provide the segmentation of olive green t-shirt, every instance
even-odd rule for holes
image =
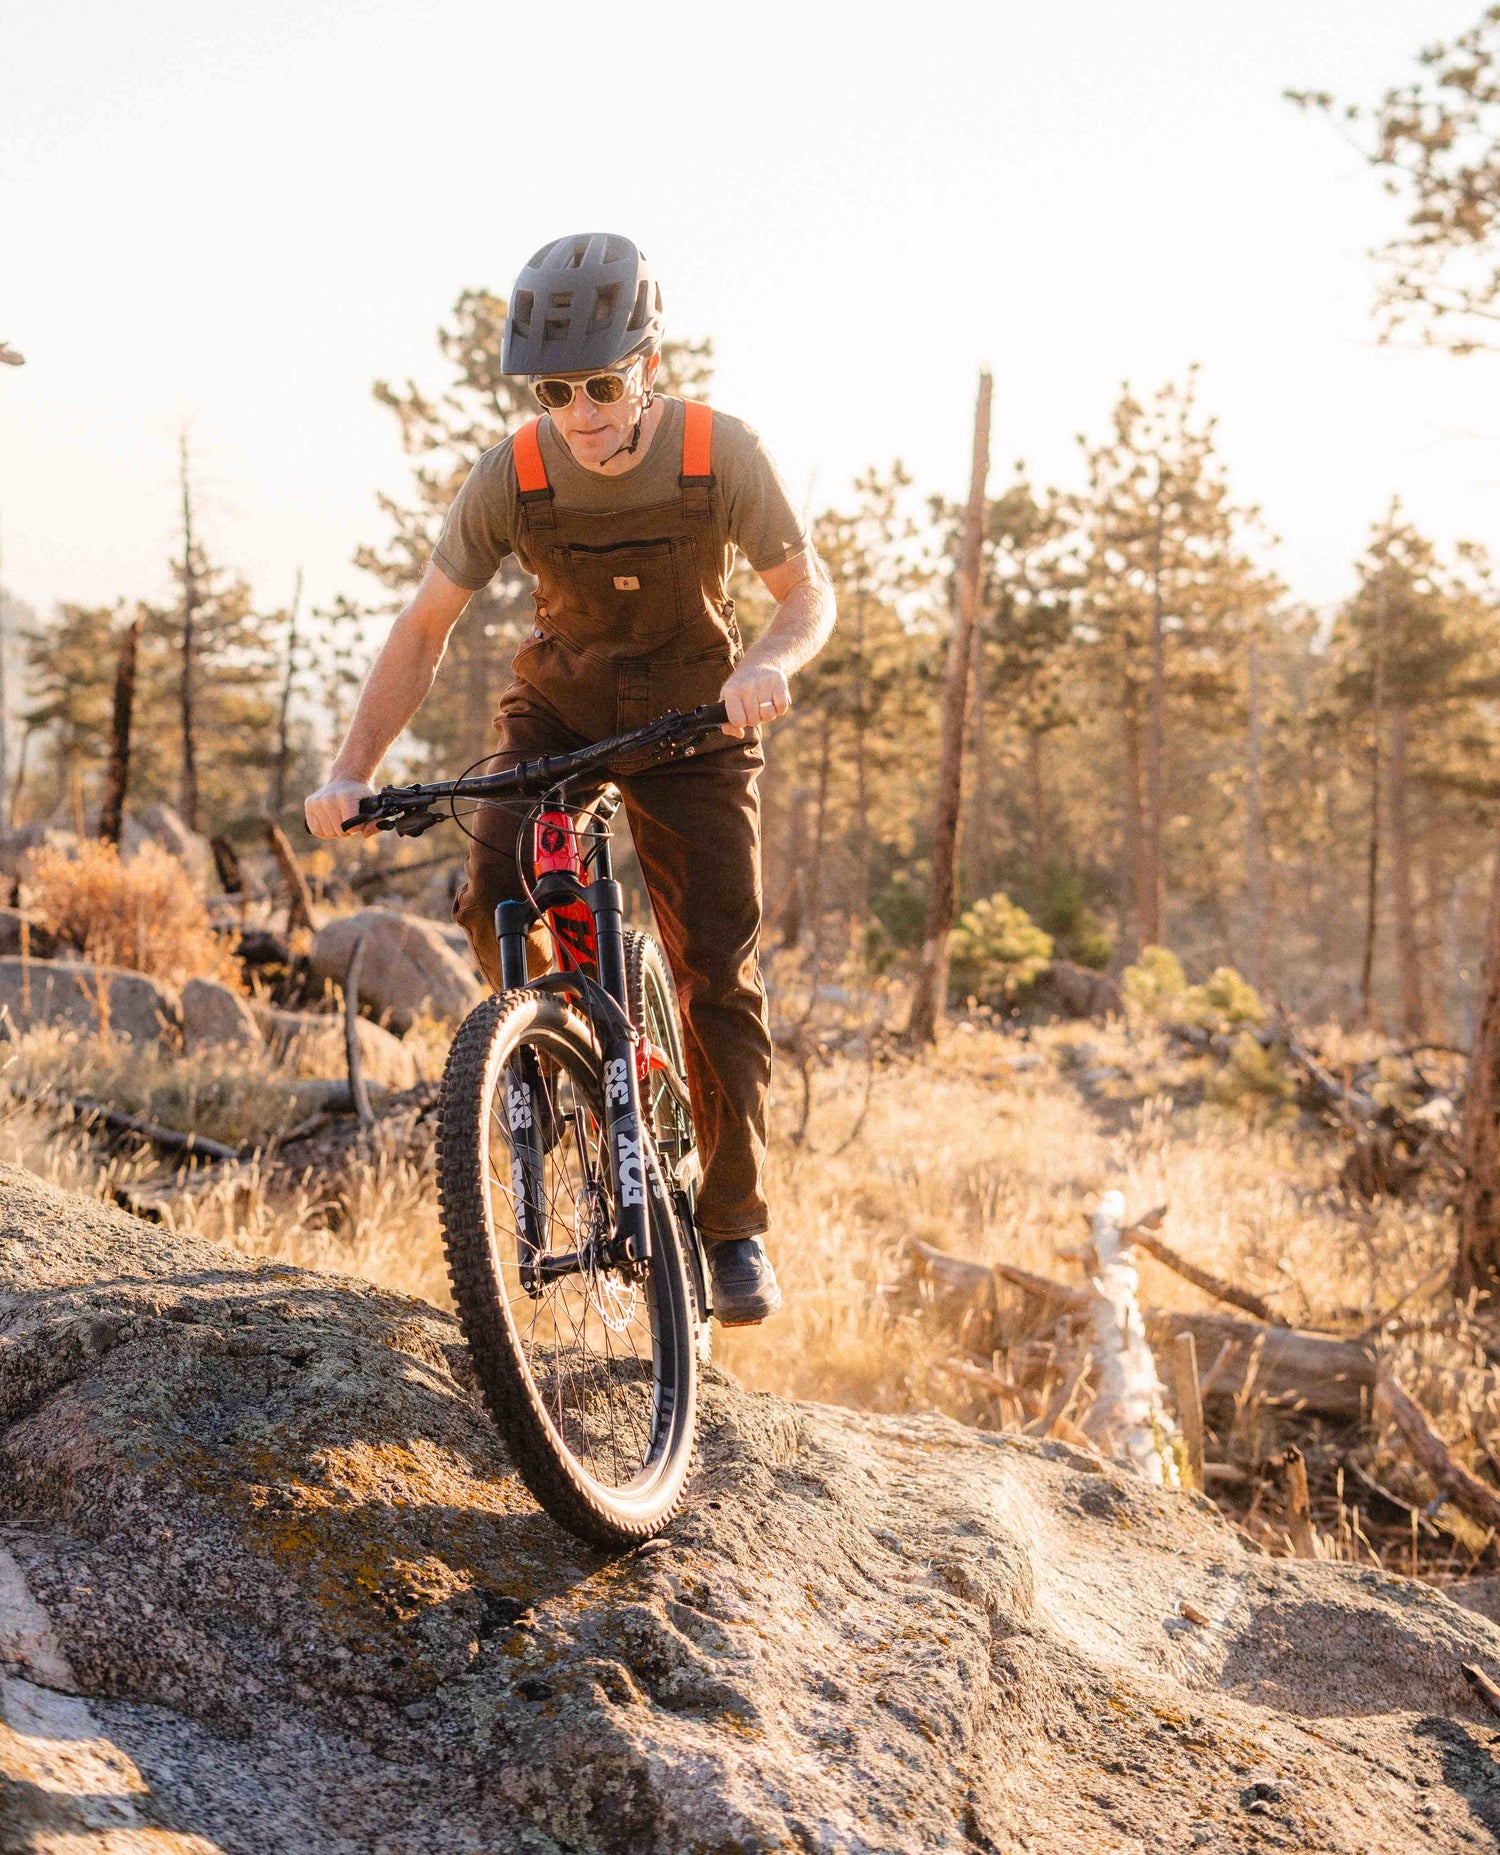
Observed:
[[[712,430],[712,464],[727,517],[724,569],[727,577],[737,547],[757,572],[782,564],[808,545],[804,526],[794,512],[778,472],[751,426],[716,410]],[[458,586],[475,591],[485,588],[505,557],[514,552],[528,572],[535,569],[518,548],[518,486],[512,457],[513,439],[507,438],[484,454],[474,466],[449,511],[433,557],[438,568]],[[659,505],[677,496],[681,471],[684,416],[682,400],[666,397],[664,414],[645,457],[631,471],[609,477],[585,470],[574,459],[548,417],[542,420],[539,433],[542,456],[557,507],[586,512],[610,513]]]

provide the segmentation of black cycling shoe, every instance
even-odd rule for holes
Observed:
[[[760,1237],[715,1240],[706,1245],[711,1281],[712,1317],[725,1327],[759,1323],[780,1308],[783,1300],[771,1261]]]

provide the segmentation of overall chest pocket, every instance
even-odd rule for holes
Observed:
[[[687,622],[697,577],[695,552],[690,541],[668,539],[598,547],[576,544],[554,548],[553,561],[565,591],[564,611],[552,610],[552,625],[572,644],[613,656],[642,655],[676,638]]]

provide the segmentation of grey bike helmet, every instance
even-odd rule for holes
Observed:
[[[521,271],[510,298],[501,369],[507,375],[567,374],[612,367],[639,353],[654,351],[660,344],[664,327],[660,287],[650,266],[631,240],[604,232],[559,238],[540,248]]]

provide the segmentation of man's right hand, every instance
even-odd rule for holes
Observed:
[[[365,782],[348,779],[333,778],[306,799],[304,809],[307,828],[315,837],[338,840],[346,836],[369,836],[377,830],[372,821],[347,834],[343,829],[343,820],[357,816],[360,800],[373,795],[375,789]]]

